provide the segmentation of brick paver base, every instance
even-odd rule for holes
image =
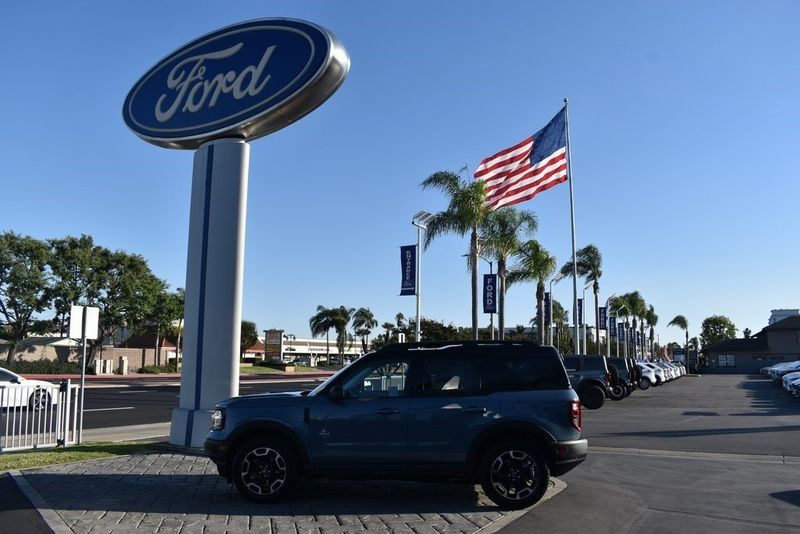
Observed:
[[[395,482],[300,481],[288,502],[270,505],[253,504],[240,496],[237,491],[218,475],[215,467],[206,457],[181,454],[150,453],[24,471],[25,478],[73,531],[79,533],[156,532],[190,534],[210,534],[227,532],[304,533],[397,532],[436,533],[451,532],[472,533],[502,518],[507,512],[498,510],[477,488],[455,484],[423,484]]]

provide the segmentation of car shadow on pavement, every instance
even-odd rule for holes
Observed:
[[[800,415],[800,401],[785,392],[780,385],[775,383],[767,377],[759,375],[749,375],[737,387],[745,390],[753,411],[730,414],[735,416],[792,415]]]
[[[786,426],[750,427],[732,428],[717,428],[682,430],[654,431],[642,431],[618,432],[611,434],[605,434],[605,436],[627,436],[650,437],[658,437],[669,438],[699,436],[714,435],[726,435],[796,431],[800,431],[800,425],[788,425]]]
[[[390,481],[356,481],[301,480],[286,501],[274,504],[260,504],[247,501],[233,487],[215,473],[188,474],[184,473],[139,474],[125,473],[64,473],[36,470],[23,473],[26,479],[54,510],[104,511],[133,513],[226,514],[245,514],[253,516],[295,516],[397,514],[461,514],[499,512],[498,508],[473,486],[466,484],[419,483]]]
[[[781,492],[771,493],[770,496],[796,506],[800,507],[800,490],[795,490],[791,491],[785,491]]]

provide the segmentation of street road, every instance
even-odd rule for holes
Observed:
[[[172,385],[136,385],[135,383],[127,387],[97,387],[87,388],[85,396],[86,409],[84,417],[84,428],[89,429],[166,422],[171,420],[172,410],[179,405],[179,387]],[[294,391],[315,388],[324,378],[306,379],[294,378],[290,379],[276,378],[277,379],[242,380],[240,384],[240,394],[245,395],[266,392]]]

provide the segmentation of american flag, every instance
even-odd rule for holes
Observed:
[[[566,127],[566,106],[543,128],[532,136],[516,145],[501,151],[481,161],[475,173],[475,179],[485,181],[486,198],[484,206],[490,210],[519,203],[531,199],[539,193],[567,180]]]

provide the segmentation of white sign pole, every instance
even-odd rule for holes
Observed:
[[[169,442],[186,447],[202,447],[211,424],[211,414],[216,402],[239,394],[239,340],[240,336],[247,190],[249,158],[249,145],[240,139],[225,139],[208,142],[195,152],[192,188],[187,261],[184,348],[179,407],[173,411]]]
[[[72,306],[70,316],[70,338],[80,338],[82,348],[79,409],[78,417],[77,440],[78,444],[82,444],[82,437],[84,406],[85,376],[86,368],[86,356],[87,350],[86,345],[87,339],[97,339],[99,327],[99,308],[95,307]]]

